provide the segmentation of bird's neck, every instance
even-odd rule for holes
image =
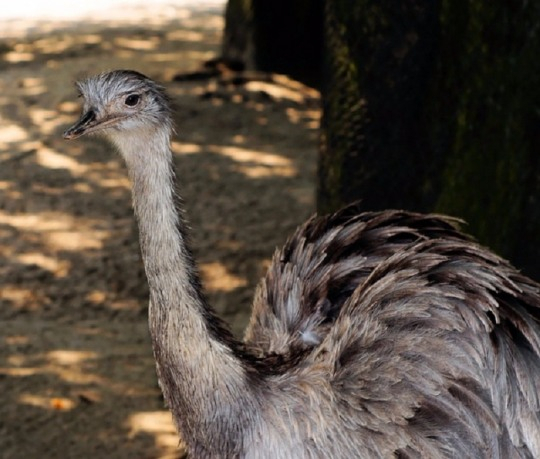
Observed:
[[[215,438],[216,434],[224,436],[224,423],[246,423],[246,408],[253,405],[250,393],[245,364],[236,349],[237,344],[208,307],[201,292],[198,274],[186,241],[183,223],[175,194],[175,178],[168,132],[162,132],[152,138],[131,139],[128,145],[116,141],[126,161],[131,179],[134,208],[138,221],[142,254],[150,289],[149,325],[160,383],[167,403],[186,442],[210,442],[229,441],[225,438]],[[239,425],[231,425],[230,429],[246,428]],[[213,431],[215,427],[223,430],[219,434]]]

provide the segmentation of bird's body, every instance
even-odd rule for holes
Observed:
[[[206,303],[186,237],[175,191],[175,176],[169,144],[172,129],[169,106],[162,88],[142,75],[131,71],[117,71],[95,76],[79,84],[85,103],[82,119],[64,134],[69,139],[99,129],[116,145],[126,162],[132,183],[134,209],[139,224],[141,248],[150,290],[149,324],[160,385],[177,426],[193,457],[303,458],[400,457],[540,458],[540,286],[461,233],[450,218],[399,211],[362,213],[353,205],[331,216],[310,218],[277,253],[256,293],[252,317],[243,342],[236,341]]]

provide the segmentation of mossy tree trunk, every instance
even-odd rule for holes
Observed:
[[[343,0],[327,1],[325,18],[326,42],[324,67],[322,144],[319,165],[318,208],[325,213],[353,200],[361,198],[366,209],[400,208],[448,213],[468,221],[467,229],[483,243],[511,260],[531,276],[540,278],[540,136],[540,2],[495,2],[468,0],[415,1],[405,0],[398,3],[387,0],[358,0],[353,3]]]
[[[441,12],[441,41],[438,54],[437,77],[432,83],[430,101],[425,115],[431,120],[429,134],[433,151],[445,156],[444,166],[440,171],[435,210],[457,215],[468,221],[470,230],[479,240],[513,261],[516,265],[535,278],[540,279],[540,62],[540,3],[515,1],[503,2],[445,0]]]
[[[428,176],[431,167],[423,108],[427,97],[427,86],[433,74],[438,12],[438,1],[423,2],[411,0],[397,2],[390,0],[359,0],[352,3],[346,0],[327,1],[325,20],[326,43],[324,57],[322,142],[319,169],[318,207],[321,212],[331,211],[352,200],[362,199],[366,209],[408,207],[413,203],[417,209],[429,209],[430,203],[418,183]]]

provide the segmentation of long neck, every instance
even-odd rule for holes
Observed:
[[[150,289],[149,323],[158,375],[165,399],[178,427],[188,446],[201,451],[201,445],[210,445],[233,450],[238,448],[239,431],[245,430],[250,418],[249,407],[255,408],[256,403],[248,376],[246,365],[235,350],[235,343],[230,334],[221,325],[211,309],[207,305],[200,289],[200,283],[191,253],[187,246],[180,213],[176,206],[173,165],[169,144],[169,131],[165,130],[124,143],[115,139],[126,161],[132,182],[133,203],[139,226],[141,249]]]

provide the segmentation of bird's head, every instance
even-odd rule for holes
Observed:
[[[76,83],[79,92],[84,101],[82,115],[76,123],[64,132],[64,138],[70,140],[89,133],[101,133],[117,143],[127,134],[132,136],[137,133],[160,128],[170,129],[170,107],[169,100],[163,88],[147,77],[137,72],[129,70],[116,70],[91,77]]]

